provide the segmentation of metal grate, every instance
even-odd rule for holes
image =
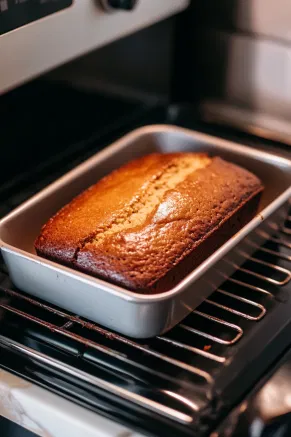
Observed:
[[[153,396],[147,391],[141,395],[129,386],[125,388],[118,384],[114,384],[47,356],[43,353],[5,336],[0,336],[0,344],[5,347],[9,347],[51,366],[145,408],[184,424],[193,422],[193,414],[200,408],[190,397],[182,396],[176,388],[180,385],[188,386],[211,386],[214,381],[214,374],[227,362],[230,349],[240,341],[250,326],[245,324],[259,323],[268,313],[268,303],[276,297],[276,293],[290,281],[291,241],[287,226],[283,231],[273,236],[229,279],[198,308],[179,325],[166,334],[143,343],[112,332],[100,326],[46,304],[12,288],[8,282],[4,266],[2,283],[9,285],[0,287],[0,307],[5,313],[22,319],[54,335],[53,344],[58,344],[56,338],[72,341],[77,347],[78,360],[102,363],[108,369],[113,369],[142,383],[150,384],[153,391],[154,383],[152,377],[164,388],[159,391],[159,396]],[[181,371],[191,376],[177,382],[177,376]],[[40,334],[32,330],[32,336],[40,338]],[[168,390],[168,384],[173,388]]]
[[[283,229],[283,232],[288,235],[291,235],[291,216],[290,214],[287,218],[286,223],[285,221],[285,225]]]

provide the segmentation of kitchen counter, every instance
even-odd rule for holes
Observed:
[[[0,415],[6,418],[41,437],[63,437],[68,434],[71,437],[143,437],[142,435],[134,432],[117,423],[111,421],[69,401],[10,373],[0,369]]]

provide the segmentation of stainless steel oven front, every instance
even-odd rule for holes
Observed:
[[[0,0],[0,94],[55,67],[83,54],[175,14],[187,7],[189,0],[70,0]]]

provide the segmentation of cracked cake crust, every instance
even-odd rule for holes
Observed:
[[[218,158],[210,158],[206,155],[194,153],[178,153],[174,154],[152,154],[131,162],[107,176],[73,200],[54,216],[43,228],[35,244],[36,251],[40,255],[133,290],[141,292],[162,292],[173,286],[220,245],[234,234],[254,216],[263,187],[259,179],[248,171]]]

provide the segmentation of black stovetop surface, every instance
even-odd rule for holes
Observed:
[[[69,314],[56,309],[29,302],[26,295],[14,289],[3,266],[0,277],[1,337],[8,339],[6,346],[1,345],[0,366],[110,418],[152,435],[183,436],[206,436],[251,389],[289,347],[291,330],[291,282],[283,286],[269,281],[279,281],[289,274],[291,257],[291,237],[288,233],[289,221],[285,232],[276,233],[254,256],[255,260],[249,261],[238,271],[215,293],[205,302],[182,323],[191,330],[178,326],[162,337],[142,342],[111,334],[97,326],[93,328]],[[238,139],[236,132],[210,127],[196,121],[196,115],[191,107],[175,106],[149,106],[132,102],[124,102],[96,95],[84,95],[79,91],[57,88],[52,91],[51,86],[41,83],[25,116],[26,139],[19,147],[18,134],[10,135],[13,124],[6,126],[5,137],[9,138],[6,165],[7,173],[13,148],[23,147],[17,166],[13,168],[12,177],[0,189],[2,216],[53,180],[133,128],[151,123],[170,123]],[[191,419],[191,423],[180,422],[170,415],[159,414],[89,383],[38,359],[33,359],[23,352],[8,346],[9,340],[37,353],[51,358],[129,392],[168,408]],[[38,113],[36,130],[33,120],[39,97],[47,103],[44,120]],[[62,99],[61,109],[56,111],[56,120],[46,121],[57,99]],[[74,105],[78,106],[77,116],[72,121],[79,120],[72,132],[69,127]],[[254,137],[240,136],[240,141],[261,146]],[[66,113],[66,101],[70,108],[69,117],[64,124],[60,119],[61,113]],[[32,143],[30,154],[38,151],[30,162],[27,146]],[[42,135],[41,123],[49,129],[49,135]],[[263,269],[260,261],[268,263]],[[32,130],[26,125],[30,119]],[[272,143],[263,147],[275,147]],[[83,110],[79,111],[81,101]],[[86,98],[91,101],[86,105]]]

